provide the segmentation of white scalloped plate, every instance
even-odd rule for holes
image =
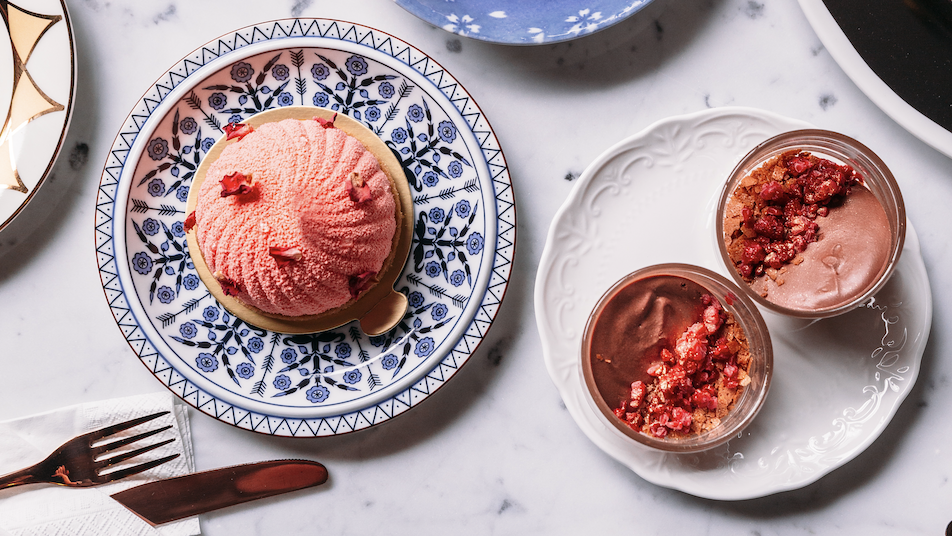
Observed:
[[[724,500],[748,499],[803,487],[846,463],[868,447],[882,432],[914,385],[931,325],[932,311],[931,293],[915,230],[909,225],[905,248],[894,277],[871,303],[845,315],[812,323],[791,320],[764,312],[775,351],[775,370],[770,393],[758,417],[742,434],[725,445],[700,454],[670,455],[641,448],[603,420],[585,390],[580,364],[580,343],[587,317],[601,295],[619,278],[641,267],[664,262],[681,262],[699,265],[728,275],[716,249],[713,213],[720,187],[735,163],[756,144],[777,133],[811,125],[762,111],[744,108],[721,108],[663,120],[607,150],[583,174],[551,224],[536,280],[535,307],[546,366],[575,422],[597,446],[650,482],[701,497]]]

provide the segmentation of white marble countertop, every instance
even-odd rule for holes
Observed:
[[[869,100],[832,60],[796,3],[741,0],[658,0],[649,9],[605,31],[563,44],[518,48],[494,45],[455,36],[421,21],[387,0],[172,1],[166,0],[67,0],[78,47],[79,80],[72,125],[53,175],[25,211],[0,236],[0,421],[71,404],[164,389],[136,358],[116,326],[102,293],[92,238],[97,189],[108,151],[122,122],[145,89],[182,56],[214,37],[257,22],[295,16],[343,19],[383,30],[412,43],[442,64],[467,88],[489,118],[505,152],[514,184],[518,214],[517,254],[509,290],[495,326],[469,363],[428,402],[389,423],[337,438],[278,439],[233,428],[191,409],[197,468],[202,469],[275,458],[300,457],[323,461],[333,478],[323,489],[253,503],[201,516],[203,534],[496,534],[576,534],[635,532],[642,534],[940,534],[951,520],[952,431],[943,413],[952,403],[950,348],[952,280],[947,208],[952,205],[952,161],[898,126]],[[550,221],[572,188],[574,179],[607,147],[665,117],[728,105],[758,107],[856,137],[875,150],[891,168],[903,189],[907,212],[919,235],[935,303],[933,328],[916,385],[878,441],[854,460],[803,489],[747,501],[709,501],[649,484],[595,447],[571,419],[544,367],[533,307],[533,282]]]

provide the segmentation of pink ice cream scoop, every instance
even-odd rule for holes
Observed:
[[[334,127],[311,120],[288,119],[264,125],[227,146],[210,166],[198,194],[195,213],[196,239],[210,271],[222,285],[223,291],[264,312],[294,317],[319,314],[346,304],[372,285],[389,256],[396,227],[395,202],[390,183],[375,157],[355,138]]]

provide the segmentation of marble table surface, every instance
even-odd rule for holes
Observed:
[[[208,536],[255,534],[576,534],[636,532],[640,534],[940,534],[951,520],[952,430],[942,412],[952,405],[952,362],[943,359],[952,344],[952,278],[948,220],[952,197],[952,161],[896,124],[856,87],[825,49],[796,3],[743,0],[659,0],[623,23],[570,42],[534,47],[499,46],[454,35],[423,22],[388,0],[216,0],[67,0],[77,43],[79,79],[72,125],[52,175],[25,211],[0,234],[0,421],[76,403],[164,389],[137,359],[116,326],[102,292],[92,240],[97,187],[108,152],[122,122],[146,88],[183,55],[215,37],[256,22],[296,16],[342,19],[383,30],[410,42],[445,66],[481,105],[502,145],[514,183],[518,215],[517,250],[508,295],[486,340],[462,370],[426,403],[383,425],[340,437],[312,439],[275,438],[240,430],[190,409],[197,468],[202,469],[275,458],[302,457],[322,461],[332,473],[332,483],[319,490],[263,501],[201,516],[202,531]],[[569,415],[544,367],[534,312],[533,286],[549,223],[582,172],[605,148],[663,118],[725,105],[760,108],[859,138],[886,161],[902,186],[908,214],[919,235],[935,303],[932,331],[917,383],[879,439],[855,459],[805,488],[752,500],[729,502],[706,500],[650,484],[602,452],[586,438]]]

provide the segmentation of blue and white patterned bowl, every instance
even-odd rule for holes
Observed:
[[[606,28],[623,20],[650,4],[652,0],[554,0],[514,2],[510,0],[394,0],[397,4],[421,19],[452,33],[476,39],[505,44],[532,45],[565,41]]]
[[[377,30],[335,20],[287,19],[248,27],[205,44],[167,71],[136,106],[123,125],[102,175],[96,229],[97,249],[104,290],[120,328],[139,357],[162,382],[191,405],[225,422],[266,434],[310,437],[346,433],[385,421],[427,398],[464,364],[491,325],[508,283],[515,236],[515,211],[507,167],[496,138],[477,105],[448,72],[412,46]],[[187,194],[195,171],[228,122],[240,121],[260,111],[298,103],[330,108],[366,124],[396,153],[412,184],[414,229],[410,257],[394,288],[406,294],[411,306],[399,326],[381,337],[367,337],[356,323],[316,334],[289,335],[256,328],[227,313],[201,282],[189,255],[183,226]]]

